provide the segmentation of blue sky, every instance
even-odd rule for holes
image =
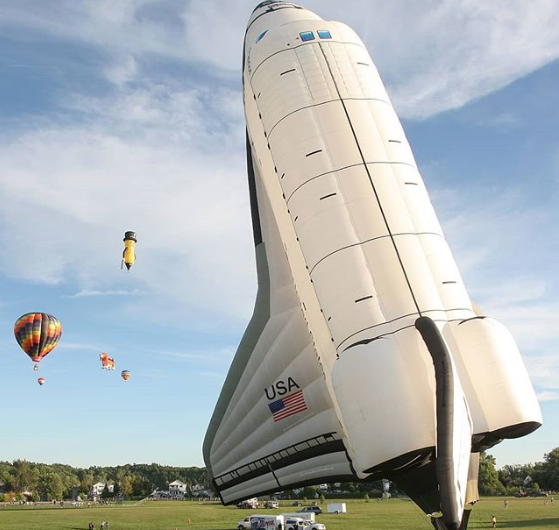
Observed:
[[[67,463],[80,466],[149,462],[178,465],[202,465],[201,448],[204,433],[236,346],[252,312],[256,283],[244,155],[244,126],[240,73],[243,33],[255,1],[179,0],[46,0],[4,0],[0,8],[0,271],[1,416],[0,459]],[[542,406],[545,426],[528,438],[505,442],[492,450],[499,464],[534,462],[559,443],[558,260],[559,122],[559,5],[553,0],[497,0],[488,4],[458,0],[349,1],[311,0],[303,4],[325,18],[346,22],[362,36],[379,69],[402,121],[432,200],[472,298],[485,312],[507,324],[517,339]],[[29,310],[56,314],[64,328],[61,344],[43,361],[38,375],[13,338],[13,321]],[[119,269],[124,231],[138,232],[138,261],[129,274]],[[116,358],[116,373],[100,371],[98,355],[103,350]],[[133,372],[127,384],[118,377],[123,368]],[[43,388],[35,383],[39,374],[48,380]]]

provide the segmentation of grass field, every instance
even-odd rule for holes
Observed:
[[[281,504],[278,510],[240,510],[234,507],[224,507],[216,503],[157,501],[144,503],[139,506],[131,504],[119,506],[85,508],[57,507],[0,507],[0,530],[86,530],[89,522],[93,520],[98,530],[102,520],[109,520],[111,530],[236,530],[238,520],[254,513],[270,514],[296,511],[288,502]],[[369,503],[362,500],[342,500],[347,503],[348,513],[336,515],[323,514],[317,517],[318,521],[324,523],[328,530],[353,530],[357,529],[384,530],[432,530],[429,520],[411,501],[396,499],[380,502],[372,499]],[[503,505],[503,498],[485,498],[475,506],[470,520],[469,529],[491,528],[490,517],[495,514],[498,521],[497,528],[548,530],[559,530],[559,501],[545,505],[543,498],[525,499],[508,498],[509,504],[506,509]]]

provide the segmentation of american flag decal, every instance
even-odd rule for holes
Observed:
[[[275,423],[276,422],[307,409],[302,389],[297,391],[271,403],[268,404]]]

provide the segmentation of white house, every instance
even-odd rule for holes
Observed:
[[[91,496],[94,497],[100,497],[105,488],[106,484],[105,482],[99,482],[95,484],[94,484],[91,489]],[[114,485],[110,484],[109,483],[108,487],[109,493],[113,493],[114,489]]]
[[[186,484],[178,480],[175,480],[175,481],[169,484],[169,494],[174,497],[180,496],[181,497],[185,495],[187,486]]]

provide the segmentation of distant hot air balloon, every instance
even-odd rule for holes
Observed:
[[[102,369],[107,370],[114,370],[115,368],[115,362],[113,358],[110,358],[106,352],[102,352],[99,357],[100,357],[101,362],[102,366]]]
[[[47,380],[43,377],[39,377],[37,380],[38,384],[41,386],[43,386],[46,381]]]
[[[16,322],[14,326],[14,332],[16,340],[25,353],[36,363],[40,361],[55,348],[61,338],[62,328],[60,321],[53,316],[45,313],[28,313],[21,316]],[[33,370],[38,369],[37,363]]]
[[[123,253],[123,258],[122,262],[126,267],[128,271],[134,263],[136,258],[135,253],[135,245],[137,241],[136,234],[134,231],[127,231],[123,240],[125,245]]]
[[[130,371],[126,370],[124,370],[121,372],[121,376],[124,381],[126,381],[130,378],[131,374]]]

